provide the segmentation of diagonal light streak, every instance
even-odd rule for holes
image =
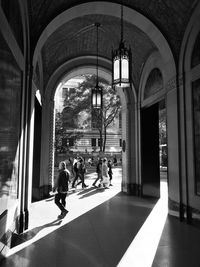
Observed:
[[[156,252],[160,239],[166,220],[168,212],[167,199],[168,198],[167,193],[167,182],[161,182],[161,197],[146,220],[127,250],[117,266],[118,267],[151,267],[155,256]]]

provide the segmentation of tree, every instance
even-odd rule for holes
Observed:
[[[60,152],[62,153],[68,151],[70,148],[70,140],[73,140],[74,145],[78,139],[79,140],[83,135],[84,134],[79,131],[75,130],[71,127],[75,125],[72,121],[69,125],[71,131],[67,131],[66,125],[66,121],[65,114],[66,110],[63,112],[57,112],[55,118],[55,150],[56,152]],[[69,122],[68,118],[67,121]]]
[[[118,115],[121,108],[120,100],[119,98],[113,90],[111,86],[105,85],[103,87],[103,110],[101,110],[93,111],[93,119],[97,122],[96,125],[99,131],[100,139],[101,140],[100,145],[100,151],[106,152],[105,151],[105,149],[107,137],[107,130],[108,128],[117,116]]]
[[[75,88],[71,89],[64,100],[64,108],[60,115],[58,113],[56,124],[56,133],[63,135],[66,133],[66,129],[68,129],[68,136],[69,134],[69,128],[73,133],[75,128],[81,130],[90,128],[94,119],[97,123],[95,128],[99,131],[100,139],[102,141],[100,145],[100,151],[105,151],[107,131],[108,126],[112,123],[118,114],[120,109],[120,100],[112,88],[108,84],[105,80],[99,77],[99,84],[103,90],[103,110],[100,112],[94,112],[91,108],[91,92],[92,88],[96,85],[96,75],[84,75],[84,80]],[[75,133],[73,138],[80,138],[80,131],[78,137]]]
[[[167,131],[166,126],[166,109],[161,109],[159,112],[159,134],[160,144],[166,144],[167,142],[167,133],[166,129]]]
[[[119,97],[108,83],[104,79],[100,78],[99,79],[99,86],[101,86],[103,91],[103,110],[92,110],[90,112],[91,116],[90,120],[93,127],[98,129],[100,137],[100,151],[106,152],[105,151],[106,142],[107,136],[107,130],[108,128],[114,120],[119,113],[121,106]],[[87,77],[86,75],[84,82],[80,84],[79,90],[80,88],[82,92],[86,92],[89,93],[89,98],[87,99],[87,103],[89,107],[91,108],[91,103],[88,103],[91,99],[90,95],[91,93],[92,88],[94,88],[96,84],[96,76],[94,75],[88,75]]]
[[[62,119],[62,113],[58,112],[57,112],[55,116],[55,145],[54,143],[55,147],[55,151],[56,153],[60,151],[62,147],[62,138],[63,134]]]

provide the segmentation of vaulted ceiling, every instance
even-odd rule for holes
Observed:
[[[94,23],[98,21],[101,25],[99,29],[99,56],[111,60],[111,55],[112,47],[117,48],[120,37],[120,19],[113,16],[99,14],[84,15],[80,15],[64,24],[49,36],[42,48],[41,54],[43,65],[44,81],[44,85],[46,85],[53,72],[62,64],[70,59],[80,56],[96,55],[96,30]],[[161,32],[169,44],[176,60],[178,57],[182,39],[189,19],[198,1],[194,0],[123,0],[123,5],[135,10],[140,13],[152,22]],[[30,19],[32,52],[33,52],[42,32],[49,23],[59,14],[72,7],[83,3],[94,2],[94,1],[57,0],[55,1],[47,0],[28,0]],[[133,81],[137,86],[142,67],[149,54],[156,49],[154,43],[144,32],[134,25],[127,22],[124,25],[124,35],[127,45],[130,45],[132,49]],[[121,4],[121,0],[111,2]],[[98,1],[103,3],[110,1]]]

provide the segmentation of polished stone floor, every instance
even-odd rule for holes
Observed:
[[[38,266],[43,267],[58,267],[62,266],[77,267],[112,267],[116,266],[121,267],[189,267],[200,267],[200,228],[196,225],[189,225],[185,223],[181,223],[178,218],[167,215],[167,188],[166,179],[161,180],[162,197],[157,201],[150,198],[140,198],[132,196],[128,196],[121,192],[121,168],[114,168],[113,186],[108,189],[97,189],[91,186],[95,178],[95,174],[90,174],[87,178],[87,183],[89,187],[83,190],[79,187],[75,190],[70,190],[67,200],[67,208],[69,212],[63,220],[56,219],[60,211],[54,203],[54,197],[41,201],[32,204],[30,211],[30,222],[29,229],[21,235],[17,242],[16,246],[11,249],[7,258],[0,265],[5,266],[34,267]]]

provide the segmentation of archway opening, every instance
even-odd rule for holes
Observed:
[[[106,80],[100,77],[98,78],[103,89],[103,103],[102,118],[99,118],[91,107],[91,92],[96,82],[96,76],[93,74],[81,74],[67,80],[63,79],[56,90],[54,99],[55,103],[54,110],[55,117],[54,158],[54,179],[57,178],[59,162],[64,160],[71,174],[71,184],[70,188],[75,189],[81,189],[82,183],[78,180],[73,184],[76,175],[75,170],[75,163],[78,157],[83,158],[86,171],[84,175],[85,185],[89,188],[94,185],[98,186],[101,182],[95,183],[97,176],[97,167],[99,160],[105,158],[110,161],[112,168],[112,176],[109,185],[117,186],[121,188],[122,170],[122,160],[121,153],[122,149],[121,126],[121,103],[119,97]]]

